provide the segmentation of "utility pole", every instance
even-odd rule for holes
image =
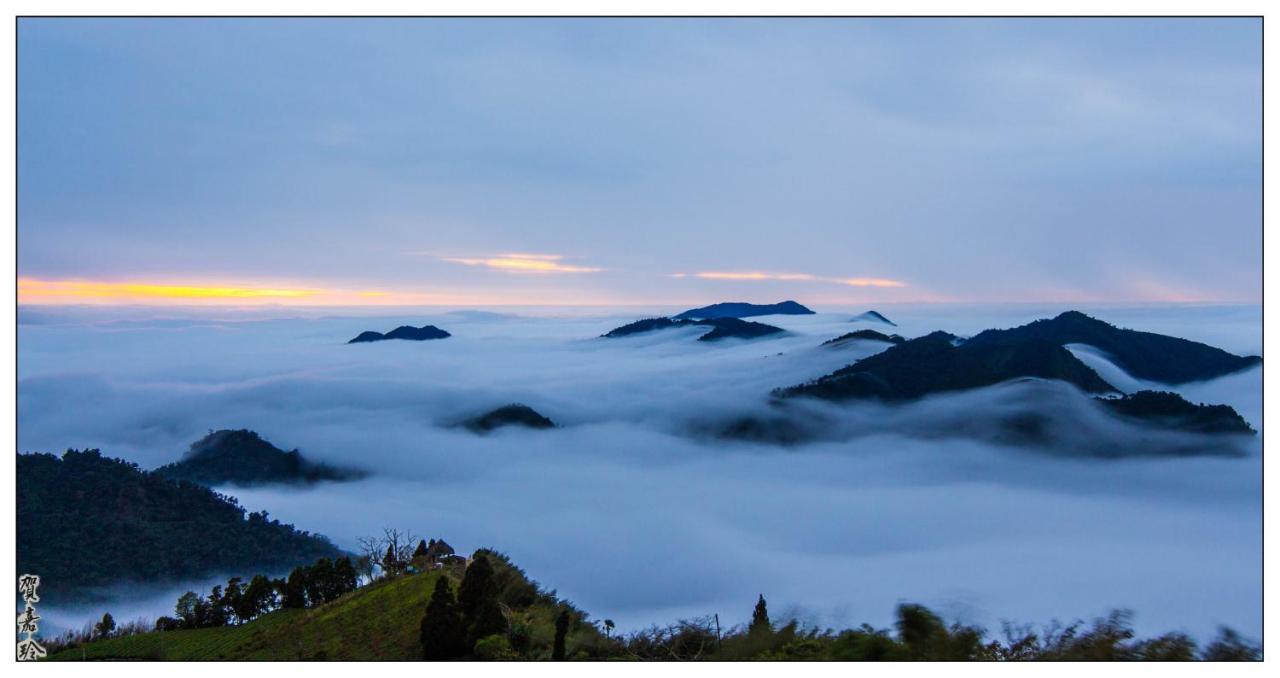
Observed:
[[[717,652],[719,653],[721,649],[721,631],[718,613],[714,613],[714,618],[716,627],[717,643]]]

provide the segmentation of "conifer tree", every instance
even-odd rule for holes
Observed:
[[[419,544],[413,553],[413,558],[415,559],[423,557],[427,555],[428,546],[425,540],[420,540]]]
[[[465,654],[464,639],[465,630],[461,617],[448,577],[441,575],[437,581],[420,628],[420,639],[424,660],[433,661],[443,661],[457,658]]]
[[[553,661],[561,661],[565,660],[566,652],[566,638],[570,623],[570,617],[567,609],[562,609],[555,621],[555,632],[552,656]]]
[[[496,583],[494,579],[492,566],[487,557],[478,554],[466,570],[459,591],[457,599],[460,610],[465,620],[472,621],[477,617],[481,607],[486,599],[496,598]]]
[[[488,558],[479,554],[467,568],[458,595],[458,603],[464,625],[467,631],[466,637],[469,647],[476,641],[489,635],[506,632],[506,620],[501,608],[499,598],[500,593],[492,566]]]
[[[751,623],[748,630],[749,635],[753,636],[766,635],[772,633],[772,626],[768,614],[766,601],[761,593],[754,609]]]
[[[382,566],[385,573],[390,574],[394,574],[398,572],[399,568],[399,563],[394,545],[389,543],[382,561]]]

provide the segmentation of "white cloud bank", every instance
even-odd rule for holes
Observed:
[[[871,343],[819,350],[820,341],[868,324],[847,321],[861,308],[808,316],[759,318],[791,330],[787,336],[750,342],[698,343],[696,327],[607,341],[597,335],[645,313],[595,314],[578,309],[538,316],[433,311],[400,317],[234,315],[229,311],[64,310],[24,313],[19,328],[19,449],[24,452],[95,446],[150,468],[172,460],[209,429],[243,426],[318,460],[370,469],[376,474],[364,481],[302,489],[231,490],[243,503],[355,548],[357,538],[390,525],[445,538],[464,550],[490,545],[508,553],[534,577],[591,612],[628,628],[716,611],[728,623],[745,622],[758,592],[778,611],[791,610],[819,624],[888,623],[895,603],[910,599],[997,631],[1002,618],[1033,622],[1100,615],[1115,607],[1133,608],[1141,633],[1183,629],[1207,637],[1222,623],[1257,637],[1261,627],[1261,444],[1249,444],[1244,457],[1096,459],[1080,443],[1060,454],[992,445],[980,431],[959,439],[937,435],[974,408],[998,412],[1029,396],[1070,397],[1051,385],[1022,385],[891,409],[865,405],[842,407],[838,429],[824,442],[788,447],[722,441],[689,433],[694,423],[765,410],[768,390],[819,376],[882,347]],[[1118,324],[1202,340],[1242,354],[1260,352],[1259,308],[1094,309],[1095,315]],[[1064,310],[1028,307],[882,307],[908,336],[940,328],[960,334],[1017,324]],[[481,437],[448,426],[454,421],[509,402],[526,402],[564,427],[550,431],[503,430]],[[1261,372],[1255,371],[1181,389],[1194,400],[1230,403],[1260,430]],[[358,331],[432,322],[454,333],[448,340],[345,345]],[[146,602],[109,607],[116,618],[166,610],[168,590]],[[95,613],[48,601],[50,623],[63,613],[73,627]],[[1111,442],[1133,431],[1094,422]]]

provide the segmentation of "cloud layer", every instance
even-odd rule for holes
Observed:
[[[765,319],[791,331],[781,338],[708,345],[683,328],[615,341],[596,337],[636,316],[567,309],[537,315],[466,312],[387,317],[139,310],[27,310],[19,327],[19,449],[30,452],[93,446],[151,467],[170,461],[210,428],[245,427],[318,460],[371,469],[368,480],[302,489],[233,490],[244,505],[328,535],[345,547],[387,525],[445,538],[465,550],[491,545],[507,552],[536,578],[598,615],[628,628],[717,611],[728,624],[746,621],[756,594],[764,592],[773,608],[825,625],[888,621],[896,601],[909,599],[935,606],[951,616],[998,628],[1001,619],[1035,621],[1101,614],[1115,606],[1133,607],[1143,633],[1182,628],[1203,636],[1225,623],[1255,635],[1260,628],[1260,454],[1252,444],[1244,457],[1194,456],[1101,460],[1078,448],[1027,449],[994,444],[972,412],[998,413],[1034,397],[1056,399],[1063,416],[1114,443],[1135,431],[1070,411],[1082,402],[1050,384],[1045,392],[999,389],[890,410],[871,405],[839,408],[839,431],[811,445],[786,447],[720,440],[697,434],[697,423],[768,411],[767,391],[823,374],[880,348],[867,342],[832,351],[817,344],[857,326],[848,322],[863,307]],[[1096,309],[1098,316],[1127,326],[1179,334],[1239,352],[1259,352],[1258,308]],[[1062,308],[881,307],[909,335],[942,328],[962,335],[1053,314]],[[528,403],[562,426],[552,431],[503,430],[479,437],[451,424],[509,401]],[[1260,426],[1260,375],[1255,371],[1191,387],[1187,396],[1231,404]],[[455,334],[445,341],[343,345],[361,329],[427,321]],[[118,619],[155,607],[111,607]],[[975,426],[956,437],[956,422]]]

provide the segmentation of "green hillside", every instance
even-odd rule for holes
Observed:
[[[287,660],[310,659],[347,660],[416,660],[421,659],[420,624],[438,578],[448,575],[456,587],[458,575],[437,571],[382,579],[314,609],[279,609],[243,625],[148,633],[100,640],[51,654],[50,660],[148,659],[153,660]],[[506,608],[513,625],[528,633],[530,656],[550,655],[555,617],[562,608],[550,596],[540,595],[529,606],[521,608],[518,600]],[[570,647],[591,647],[601,639],[593,626],[584,623],[581,613],[575,613],[575,628],[569,632]],[[515,569],[516,586],[508,585],[507,592],[529,582]]]
[[[1130,613],[1119,611],[1093,621],[1041,627],[1008,627],[1014,632],[1005,640],[989,639],[983,628],[948,623],[927,608],[912,604],[899,604],[893,630],[865,626],[840,630],[805,627],[795,620],[772,623],[763,595],[757,600],[750,624],[722,629],[716,616],[682,620],[621,635],[612,634],[613,623],[603,619],[605,633],[571,605],[538,587],[500,553],[484,550],[464,570],[459,566],[391,576],[309,607],[281,607],[244,623],[141,633],[128,630],[94,641],[75,640],[51,648],[50,661],[98,660],[421,660],[426,650],[432,659],[511,660],[624,660],[657,661],[742,660],[925,661],[1133,661],[1245,661],[1262,659],[1261,647],[1227,628],[1220,629],[1218,637],[1204,647],[1178,631],[1146,639],[1135,636]]]

